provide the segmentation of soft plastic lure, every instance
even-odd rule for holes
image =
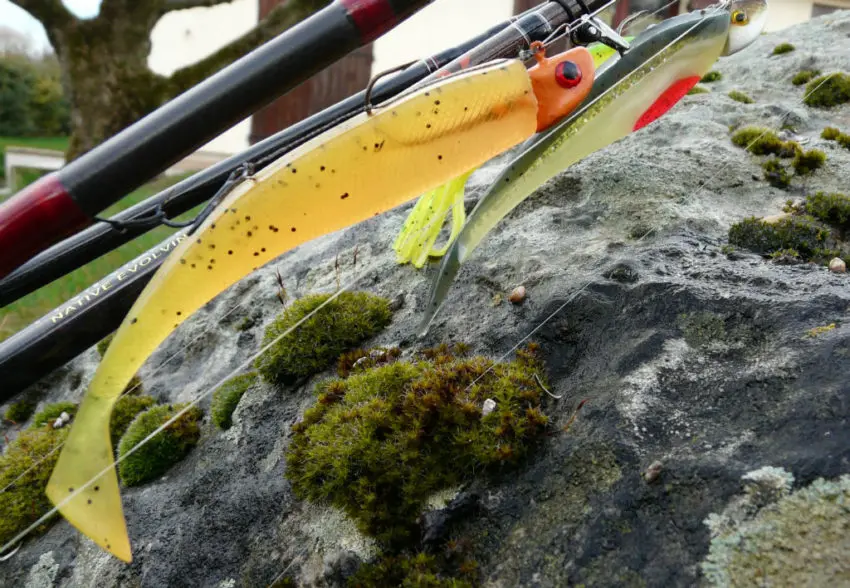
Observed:
[[[749,45],[759,36],[766,20],[766,0],[740,0],[731,4],[731,10],[700,11],[671,18],[637,36],[629,51],[621,58],[609,60],[597,74],[595,85],[585,104],[570,117],[538,137],[506,168],[479,202],[443,259],[433,283],[425,313],[419,332],[424,335],[443,302],[460,267],[490,231],[511,211],[538,188],[565,168],[590,154],[651,123],[672,108],[701,78],[721,55],[729,55]]]
[[[495,62],[442,79],[429,86],[407,92],[379,108],[353,118],[297,148],[235,188],[189,238],[176,247],[140,295],[116,333],[84,397],[67,440],[47,487],[47,495],[65,518],[102,548],[128,563],[132,559],[110,442],[109,421],[113,405],[135,372],[168,335],[205,303],[256,269],[298,245],[387,211],[487,160],[533,135],[539,119],[563,102],[571,104],[588,94],[593,76],[590,53],[577,53],[563,67],[588,70],[586,80],[565,85],[557,77],[536,84],[520,60]]]
[[[422,267],[429,257],[438,257],[443,255],[465,222],[464,188],[469,176],[478,168],[474,168],[421,196],[409,214],[393,246],[399,263],[411,263],[418,268]],[[560,86],[564,88],[578,87],[590,89],[596,69],[616,52],[606,46],[571,49],[552,58],[546,58],[542,43],[532,43],[536,64],[529,71],[533,84],[542,88],[552,79],[560,80]],[[554,96],[544,100],[553,104],[552,108],[540,110],[537,132],[541,132],[570,114],[586,96],[587,92],[577,92],[569,95],[571,100],[556,100]],[[452,218],[452,231],[446,243],[439,249],[433,248],[450,209]],[[578,70],[563,67],[565,63],[572,63],[578,66]],[[589,53],[591,60],[586,59]]]

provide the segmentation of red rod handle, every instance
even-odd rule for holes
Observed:
[[[59,240],[89,225],[93,222],[78,206],[59,179],[58,173],[54,172],[31,184],[0,205],[0,278],[4,277],[33,256]]]

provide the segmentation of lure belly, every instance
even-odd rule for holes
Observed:
[[[711,67],[720,56],[729,51],[730,13],[720,9],[714,13],[692,13],[669,19],[637,36],[625,56],[610,59],[599,71],[593,89],[581,108],[567,119],[527,143],[523,151],[494,182],[490,189],[481,199],[444,257],[433,283],[419,333],[424,336],[443,302],[460,267],[491,230],[510,212],[544,183],[572,164],[652,122],[672,107]],[[764,4],[764,0],[743,0],[747,2]]]
[[[482,163],[534,134],[539,113],[538,92],[522,62],[512,59],[474,68],[402,95],[369,114],[364,113],[319,136],[286,155],[234,189],[188,239],[175,248],[137,300],[114,337],[88,389],[47,487],[47,496],[56,505],[63,516],[98,545],[128,563],[132,559],[109,436],[109,419],[114,403],[135,372],[168,335],[199,308],[246,275],[298,245],[387,211]],[[106,473],[82,491],[78,490],[105,469]]]

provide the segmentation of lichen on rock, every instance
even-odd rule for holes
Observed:
[[[722,526],[715,517],[709,524],[712,531],[712,539],[709,552],[701,567],[707,581],[712,586],[814,585],[819,586],[845,585],[850,579],[850,499],[850,474],[834,480],[817,479],[808,486],[788,495],[789,480],[786,474],[770,496],[760,495],[760,500],[738,521],[725,520]]]

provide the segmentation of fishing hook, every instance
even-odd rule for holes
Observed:
[[[365,112],[371,117],[374,106],[371,101],[374,88],[375,85],[379,79],[393,73],[404,70],[415,63],[417,61],[412,61],[381,72],[373,76],[366,88],[364,100]]]

